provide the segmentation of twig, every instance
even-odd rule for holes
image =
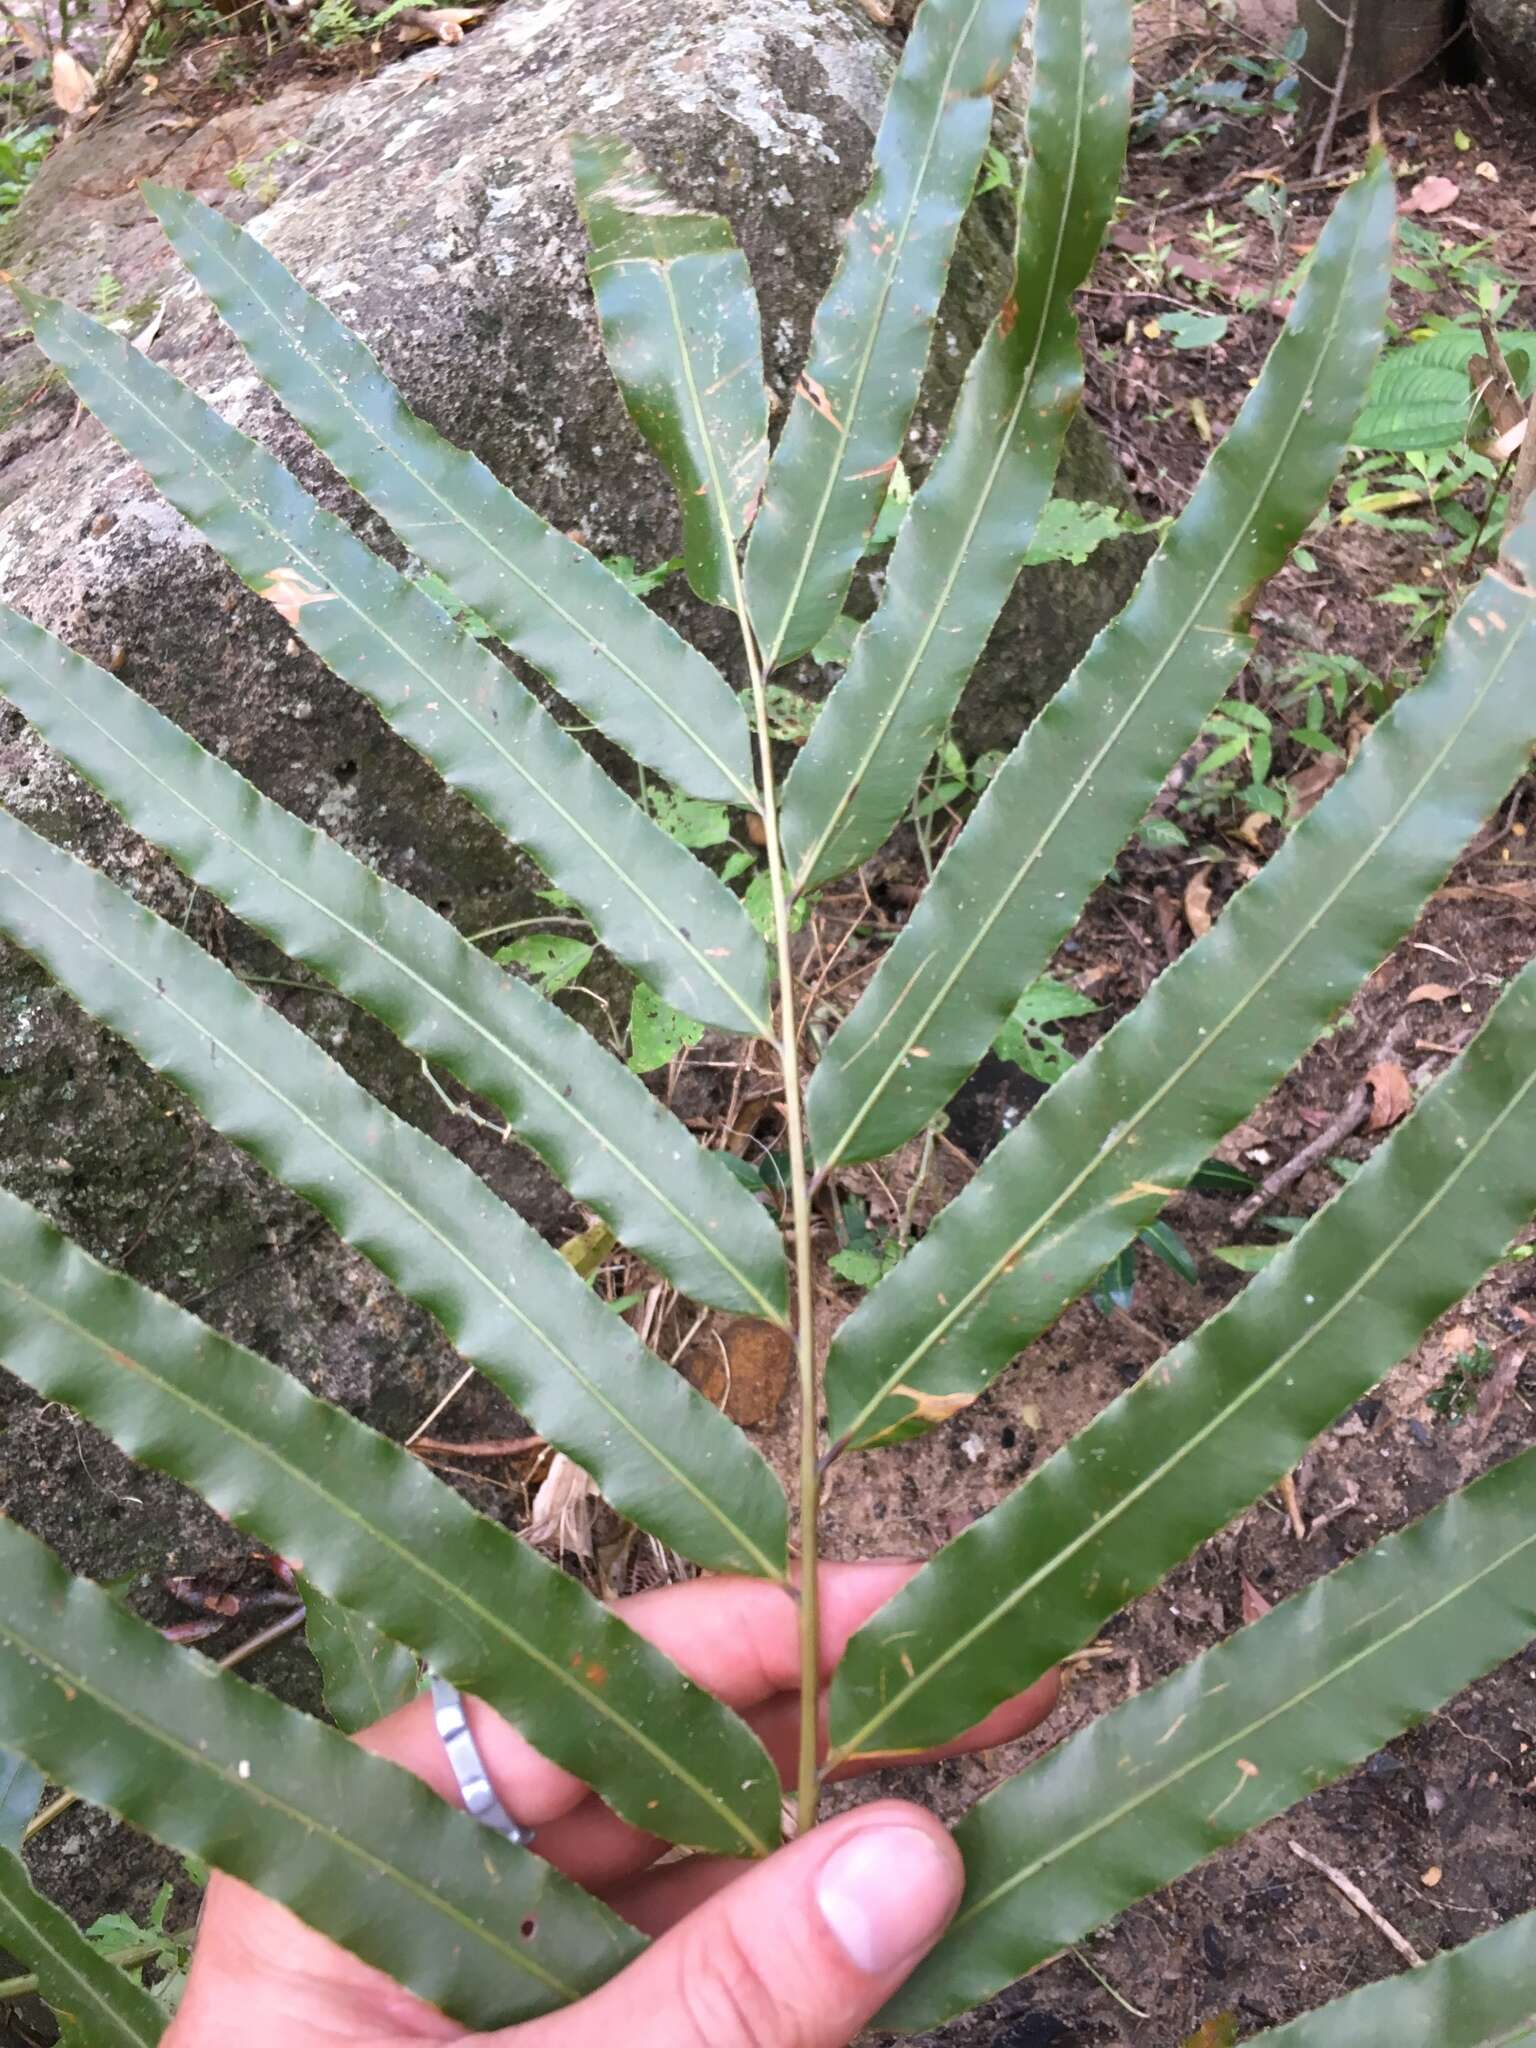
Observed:
[[[1080,1949],[1073,1948],[1068,1951],[1087,1971],[1105,1992],[1126,2012],[1138,2020],[1148,2020],[1152,2015],[1137,2008],[1116,1989]]]
[[[1380,1912],[1354,1883],[1339,1870],[1323,1861],[1293,1839],[1288,1846],[1294,1856],[1315,1869],[1329,1881],[1353,1907],[1377,1929],[1411,1967],[1422,1967],[1425,1960],[1412,1945]]]
[[[1356,1481],[1346,1481],[1343,1495],[1337,1503],[1314,1517],[1308,1533],[1310,1539],[1315,1539],[1318,1534],[1346,1513],[1358,1506],[1361,1496],[1361,1489]]]
[[[95,82],[92,108],[103,108],[131,69],[147,32],[160,10],[161,0],[127,0],[119,25],[104,54]],[[66,138],[78,133],[83,123],[72,118],[64,124]]]
[[[503,1458],[519,1455],[529,1450],[543,1447],[545,1439],[537,1434],[522,1437],[490,1439],[472,1443],[461,1443],[421,1436],[414,1438],[412,1447],[422,1454],[450,1455],[471,1458]]]
[[[1279,1483],[1279,1489],[1293,1533],[1298,1541],[1306,1541],[1307,1530],[1300,1508],[1294,1473],[1287,1472]]]
[[[1529,502],[1536,493],[1536,399],[1533,400],[1510,491],[1506,516],[1506,535],[1513,535]],[[1512,571],[1516,568],[1511,558],[1503,556],[1504,565]]]
[[[223,1673],[232,1670],[275,1642],[292,1633],[304,1623],[305,1612],[302,1605],[275,1621],[219,1660],[216,1668]]]
[[[1358,12],[1358,0],[1350,0],[1347,18],[1343,23],[1343,40],[1324,123],[1314,153],[1313,176],[1320,176],[1324,173],[1341,113],[1348,79],[1353,62]]]
[[[1322,1132],[1290,1159],[1277,1167],[1251,1196],[1232,1212],[1233,1229],[1244,1229],[1279,1194],[1299,1180],[1310,1168],[1325,1158],[1364,1121],[1369,1103],[1369,1087],[1362,1082],[1351,1094],[1344,1107]]]
[[[418,1426],[405,1440],[405,1448],[413,1448],[457,1397],[460,1392],[474,1377],[476,1368],[468,1367],[461,1374],[446,1393]]]

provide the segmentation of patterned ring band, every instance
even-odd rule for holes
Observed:
[[[507,1813],[492,1787],[466,1717],[461,1693],[451,1683],[434,1676],[431,1683],[435,1725],[467,1811],[484,1825],[507,1837],[514,1845],[527,1847],[534,1841],[534,1830],[520,1824]]]

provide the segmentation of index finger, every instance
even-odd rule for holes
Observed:
[[[765,1581],[723,1577],[702,1579],[658,1589],[615,1603],[620,1616],[699,1684],[740,1712],[798,1687],[798,1603],[792,1591]],[[588,1786],[541,1755],[515,1728],[480,1702],[469,1700],[465,1709],[488,1773],[507,1809],[535,1828],[568,1813],[590,1795]],[[917,1563],[885,1560],[821,1567],[821,1676],[831,1674],[850,1636],[914,1574]],[[458,1803],[457,1785],[435,1729],[430,1699],[422,1696],[357,1737],[362,1744],[413,1772],[451,1803]]]

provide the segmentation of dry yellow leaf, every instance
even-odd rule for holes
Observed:
[[[1197,939],[1204,936],[1213,927],[1209,907],[1211,892],[1210,876],[1211,866],[1207,864],[1198,869],[1191,877],[1184,892],[1183,905],[1185,917],[1191,931]]]
[[[930,1394],[906,1384],[900,1384],[893,1390],[894,1394],[913,1401],[912,1419],[939,1424],[972,1405],[979,1397],[979,1392],[963,1392],[947,1394]]]
[[[92,73],[68,51],[60,49],[53,57],[51,76],[53,101],[65,113],[73,117],[88,107],[94,97],[95,83]]]
[[[303,608],[309,604],[334,601],[335,593],[322,590],[312,585],[295,569],[285,566],[268,572],[259,589],[259,594],[271,603],[288,624],[298,628]]]
[[[1402,1119],[1412,1109],[1414,1100],[1411,1085],[1403,1068],[1394,1061],[1382,1061],[1368,1070],[1365,1079],[1372,1092],[1372,1104],[1365,1128],[1372,1132],[1388,1128]]]

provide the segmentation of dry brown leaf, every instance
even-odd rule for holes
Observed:
[[[6,24],[32,60],[45,61],[50,51],[47,36],[34,24],[17,15],[10,15]]]
[[[1241,1604],[1242,1620],[1245,1626],[1261,1619],[1271,1611],[1272,1604],[1250,1581],[1246,1576],[1240,1574]]]
[[[1237,829],[1237,836],[1260,853],[1266,851],[1262,836],[1265,828],[1277,825],[1278,821],[1268,813],[1256,810],[1247,814]]]
[[[78,115],[89,106],[94,96],[95,82],[92,73],[68,51],[61,49],[55,53],[52,62],[52,100],[67,115]]]
[[[269,601],[289,625],[298,628],[303,608],[308,604],[334,601],[336,593],[324,591],[312,585],[295,569],[285,566],[268,572],[257,593]]]
[[[1298,819],[1307,815],[1316,805],[1332,784],[1344,770],[1346,763],[1336,755],[1325,755],[1289,779],[1288,788],[1292,803],[1292,816]]]
[[[484,8],[434,7],[411,8],[399,18],[403,41],[436,41],[447,46],[462,42],[465,29],[481,17]]]
[[[1405,1006],[1423,1002],[1439,1003],[1454,998],[1458,993],[1457,989],[1448,985],[1433,983],[1418,985],[1406,998]]]
[[[1404,1069],[1395,1061],[1382,1061],[1368,1070],[1365,1079],[1372,1092],[1372,1103],[1365,1127],[1368,1132],[1382,1131],[1397,1123],[1412,1109],[1414,1101],[1412,1088]]]
[[[1209,907],[1211,895],[1211,864],[1206,864],[1195,871],[1186,886],[1183,898],[1184,914],[1190,930],[1197,939],[1209,932],[1213,922]]]
[[[1442,175],[1433,175],[1423,179],[1414,186],[1407,199],[1402,202],[1399,210],[1404,213],[1435,214],[1448,208],[1459,196],[1461,188],[1456,181]]]
[[[549,1547],[590,1561],[593,1556],[592,1527],[597,1488],[590,1476],[563,1453],[556,1453],[535,1498],[532,1516],[522,1535],[535,1547]]]
[[[902,1383],[893,1389],[894,1394],[911,1400],[914,1405],[910,1419],[931,1423],[941,1423],[972,1405],[980,1396],[976,1391],[948,1394],[932,1394]]]
[[[842,427],[822,385],[808,374],[802,373],[796,387],[796,396],[802,398],[817,412],[838,430],[842,432]]]
[[[1239,2022],[1236,2014],[1229,2011],[1214,2016],[1203,2023],[1198,2030],[1185,2041],[1182,2048],[1233,2048],[1237,2041]]]

